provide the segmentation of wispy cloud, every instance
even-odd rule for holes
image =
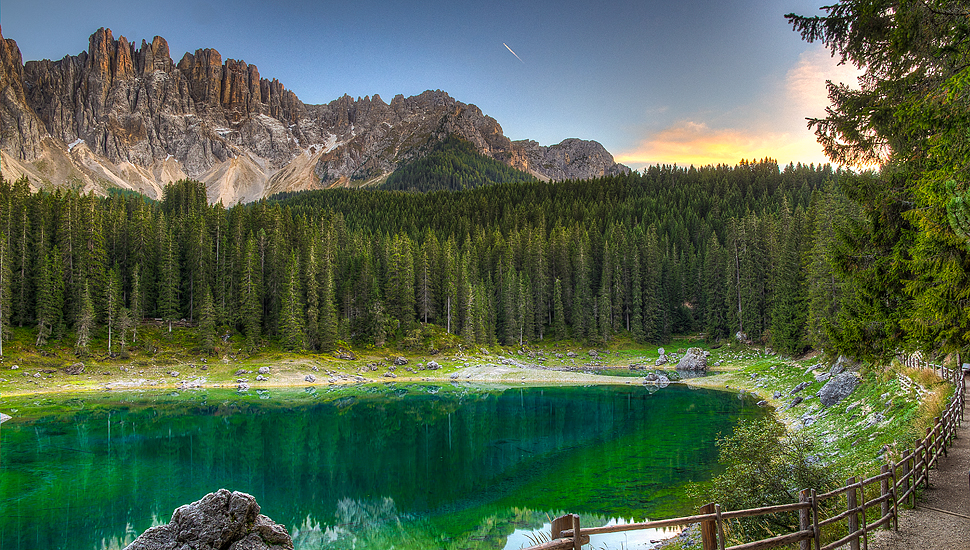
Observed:
[[[754,99],[750,105],[739,107],[738,112],[754,113],[733,124],[715,125],[704,117],[682,119],[645,137],[636,148],[617,155],[617,161],[635,167],[657,164],[675,164],[682,165],[735,164],[742,159],[774,158],[784,165],[790,162],[815,163],[828,162],[814,135],[807,127],[806,117],[822,117],[828,102],[825,80],[854,84],[859,73],[853,66],[841,66],[822,47],[806,50],[774,89]]]

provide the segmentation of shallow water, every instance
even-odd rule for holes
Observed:
[[[287,526],[298,549],[335,548],[516,548],[562,511],[580,513],[584,525],[651,519],[692,512],[683,508],[683,484],[710,478],[716,462],[715,434],[729,432],[739,418],[761,415],[752,400],[728,393],[671,386],[660,390],[638,386],[548,387],[426,386],[388,384],[324,391],[276,390],[238,394],[220,389],[175,394],[101,393],[70,399],[49,398],[19,408],[0,432],[0,550],[54,549],[77,550],[121,548],[150,526],[168,522],[174,509],[223,487],[253,494],[268,517]]]

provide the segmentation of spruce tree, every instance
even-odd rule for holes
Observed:
[[[82,290],[77,322],[75,325],[75,330],[77,338],[75,345],[75,354],[82,357],[88,354],[91,337],[96,324],[96,315],[95,308],[92,301],[89,284],[85,283]]]
[[[281,301],[280,324],[279,334],[285,350],[296,351],[305,349],[306,343],[304,317],[304,304],[302,298],[302,290],[300,282],[300,271],[299,262],[295,254],[292,254],[288,264],[282,290],[283,294]]]
[[[12,273],[11,268],[11,260],[7,244],[8,242],[4,233],[0,233],[0,356],[3,356],[3,342],[9,334],[9,329],[12,315],[11,308],[12,301],[11,292]]]
[[[212,294],[208,287],[204,287],[202,294],[202,299],[199,311],[199,323],[198,325],[200,344],[205,353],[211,355],[215,353],[217,339],[216,326],[216,313]]]

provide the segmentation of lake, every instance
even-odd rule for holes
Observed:
[[[94,393],[81,396],[46,396],[4,412],[15,416],[0,429],[0,550],[98,550],[122,548],[148,527],[168,522],[174,509],[223,487],[254,494],[265,515],[287,526],[297,549],[338,548],[467,548],[512,549],[536,540],[536,533],[562,512],[580,513],[584,525],[653,519],[692,513],[683,503],[683,489],[688,482],[710,479],[716,469],[716,435],[729,433],[739,419],[763,415],[750,397],[673,385],[663,389],[634,385],[563,387],[387,384],[336,388],[259,390],[243,394],[217,389],[164,393]],[[595,547],[636,547],[636,541],[623,534],[596,543]]]

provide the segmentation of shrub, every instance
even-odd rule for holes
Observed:
[[[694,485],[690,491],[696,498],[719,503],[724,510],[740,510],[798,502],[800,489],[814,489],[819,493],[829,491],[839,486],[836,470],[823,464],[815,454],[814,445],[803,435],[790,431],[773,417],[739,423],[730,436],[720,437],[716,443],[719,449],[719,461],[726,470],[705,487]],[[732,524],[732,538],[750,540],[798,530],[798,515],[791,512],[742,519]]]

